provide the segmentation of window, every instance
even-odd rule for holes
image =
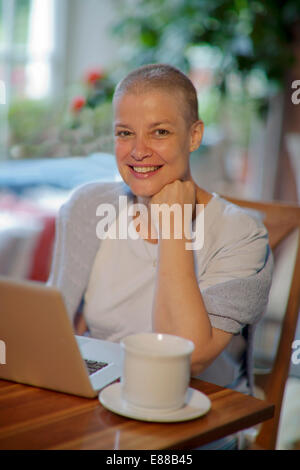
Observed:
[[[66,18],[67,1],[63,0],[0,0],[0,117],[1,121],[0,138],[0,159],[8,156],[8,138],[9,134],[8,123],[8,111],[11,104],[17,100],[28,99],[39,100],[52,97],[62,81],[62,69],[61,65],[64,45],[60,28],[65,29],[64,19]]]

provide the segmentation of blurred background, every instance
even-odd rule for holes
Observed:
[[[248,197],[297,201],[299,189],[300,77],[300,9],[298,1],[196,0],[38,0],[0,0],[0,57],[1,103],[0,161],[81,156],[99,152],[113,153],[113,143],[111,135],[111,98],[115,84],[131,69],[145,63],[166,62],[174,65],[189,74],[197,89],[199,97],[199,113],[206,126],[203,146],[193,157],[196,172],[209,189]]]
[[[276,200],[299,203],[300,193],[300,0],[109,0],[0,0],[0,274],[43,281],[47,279],[51,260],[57,212],[74,187],[91,180],[110,181],[119,179],[113,155],[111,99],[115,85],[127,72],[142,64],[164,62],[174,65],[190,76],[197,90],[199,99],[199,114],[205,125],[204,139],[200,149],[192,154],[191,163],[195,181],[207,190],[247,199]],[[277,275],[277,297],[271,300],[267,317],[272,320],[257,335],[256,360],[268,363],[273,357],[287,291],[292,262],[285,266],[282,262]],[[280,435],[280,445],[285,448],[300,440],[300,430],[294,424],[291,438],[286,431]],[[291,393],[299,395],[299,367],[291,367],[291,377],[296,384]],[[296,336],[300,339],[300,327]],[[294,411],[289,416],[297,416]]]

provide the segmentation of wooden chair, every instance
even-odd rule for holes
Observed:
[[[279,341],[274,361],[270,372],[262,380],[262,376],[255,378],[256,383],[263,389],[265,395],[265,399],[275,405],[275,414],[273,418],[262,424],[252,448],[259,449],[275,449],[282,402],[286,383],[289,371],[292,349],[292,344],[295,335],[297,324],[300,302],[300,206],[276,202],[265,202],[241,200],[224,196],[228,200],[240,206],[256,210],[264,214],[264,223],[269,233],[269,241],[272,251],[296,229],[298,231],[296,255],[292,279],[289,291],[288,300],[285,312],[284,312]]]

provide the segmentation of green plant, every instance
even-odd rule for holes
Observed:
[[[56,106],[45,100],[19,99],[11,103],[8,114],[9,140],[10,155],[15,158],[31,158],[49,156],[53,155],[53,140],[56,130],[56,123],[60,121],[62,109],[56,104]]]
[[[111,104],[114,86],[108,74],[105,74],[99,70],[89,70],[85,75],[81,84],[74,86],[65,96],[63,100],[57,100],[52,103],[42,100],[19,99],[11,104],[8,117],[10,155],[14,158],[27,158],[61,156],[84,155],[99,151],[112,151],[113,147],[112,138],[112,108]]]
[[[155,62],[168,62],[188,72],[190,68],[188,49],[193,45],[208,44],[219,49],[222,55],[222,60],[218,69],[217,82],[223,92],[226,86],[226,76],[231,72],[238,72],[244,77],[256,70],[262,71],[270,84],[282,85],[286,69],[291,65],[293,58],[291,47],[296,26],[300,19],[300,4],[298,0],[137,0],[131,3],[115,0],[121,12],[121,19],[114,27],[114,33],[126,39],[132,46],[132,55],[126,58],[129,67]]]
[[[212,73],[210,87],[199,88],[199,113],[206,125],[217,125],[226,133],[228,125],[232,132],[230,139],[246,149],[248,144],[252,119],[265,119],[271,97],[284,86],[287,71],[293,63],[294,59],[292,45],[295,38],[296,29],[300,22],[300,0],[136,0],[132,2],[114,0],[120,12],[120,20],[114,25],[113,32],[124,40],[126,62],[123,69],[128,70],[147,63],[167,62],[190,74],[195,69],[210,69]],[[204,49],[211,56],[209,66],[204,65],[197,51]]]
[[[68,145],[71,154],[86,154],[97,151],[112,151],[112,100],[115,84],[108,73],[98,69],[92,69],[87,71],[76,93],[67,104],[67,108],[59,135],[60,141]]]

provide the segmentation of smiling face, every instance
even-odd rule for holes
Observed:
[[[203,129],[202,121],[197,121],[191,125],[187,123],[186,117],[183,110],[185,105],[180,92],[170,93],[163,90],[153,89],[139,93],[131,92],[124,93],[115,100],[114,107],[114,119],[115,151],[118,168],[122,178],[136,196],[150,197],[159,192],[165,185],[178,179],[183,181],[191,179],[189,160],[190,152],[196,149],[200,145]]]

